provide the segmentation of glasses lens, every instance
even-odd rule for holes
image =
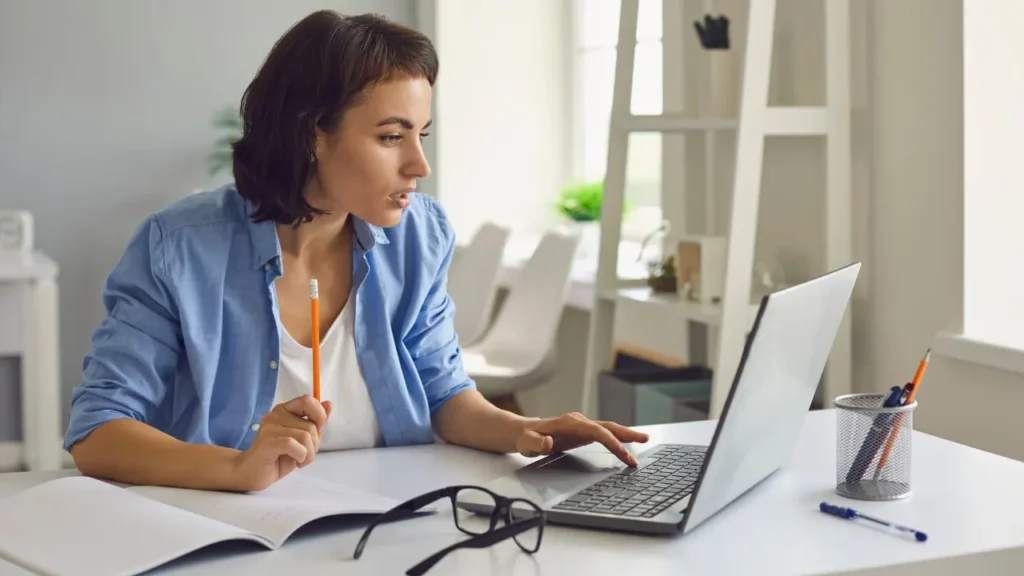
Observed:
[[[456,525],[463,532],[474,535],[485,533],[489,531],[491,514],[495,505],[495,499],[488,493],[479,489],[469,488],[463,488],[456,493],[456,506],[454,512]]]
[[[516,524],[520,522],[529,521],[542,515],[541,510],[532,503],[524,500],[513,500],[511,505],[509,523]],[[537,524],[537,526],[529,529],[514,536],[514,539],[518,546],[525,551],[531,553],[536,552],[540,545],[541,535],[543,524]]]

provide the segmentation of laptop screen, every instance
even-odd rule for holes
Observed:
[[[800,434],[806,413],[810,407],[835,338],[847,308],[860,268],[857,263],[801,284],[780,291],[765,297],[750,333],[708,454],[704,469],[691,499],[683,531],[688,532],[743,494],[787,462]]]

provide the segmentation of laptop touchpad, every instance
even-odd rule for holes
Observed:
[[[543,506],[557,501],[622,469],[626,467],[615,455],[581,451],[573,454],[564,454],[540,466],[529,466],[522,468],[512,474],[497,479],[490,483],[488,487],[508,497],[520,497],[530,499]]]
[[[615,455],[596,453],[581,452],[577,453],[568,453],[535,469],[539,471],[557,471],[577,473],[601,473],[612,472],[624,467],[619,459]]]

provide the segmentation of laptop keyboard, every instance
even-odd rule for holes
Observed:
[[[641,468],[627,468],[578,492],[556,505],[553,509],[577,512],[645,518],[652,518],[691,493],[705,459],[707,447],[677,445],[663,445],[657,452],[644,458],[655,458],[653,462]]]

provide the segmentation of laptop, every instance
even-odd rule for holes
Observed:
[[[763,297],[715,431],[709,446],[669,444],[627,446],[636,453],[639,466],[629,467],[598,444],[547,456],[484,485],[500,495],[530,499],[545,510],[548,523],[653,534],[688,533],[786,464],[797,441],[862,265],[855,263],[809,281]],[[471,512],[488,514],[493,503],[463,499],[457,505]]]

